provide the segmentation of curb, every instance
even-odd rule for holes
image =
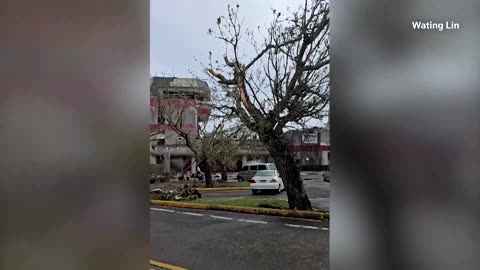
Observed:
[[[216,187],[218,188],[212,187],[214,188],[193,188],[199,191],[222,191],[239,190],[248,190],[252,188],[248,187]]]
[[[187,269],[180,267],[176,266],[161,262],[153,260],[150,260],[150,265],[152,265],[156,267],[158,267],[162,269],[173,270],[187,270]]]
[[[287,210],[271,209],[263,208],[243,207],[237,206],[215,205],[204,204],[190,203],[179,202],[173,201],[151,200],[150,203],[152,205],[156,205],[172,207],[185,208],[207,210],[215,210],[233,212],[249,214],[262,215],[277,216],[295,218],[311,219],[315,220],[328,221],[329,219],[329,213],[327,212],[300,211],[294,210]]]

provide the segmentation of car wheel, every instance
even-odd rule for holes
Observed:
[[[238,182],[243,182],[244,181],[242,177],[239,177],[238,180]]]
[[[252,193],[253,195],[257,195],[259,192],[259,190],[257,189],[252,189]]]

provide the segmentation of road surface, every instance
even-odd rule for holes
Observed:
[[[329,209],[330,183],[329,183],[317,178],[318,179],[305,179],[304,181],[305,189],[310,200],[312,204],[313,208],[328,211]],[[201,191],[202,199],[230,199],[237,198],[235,199],[244,198],[274,198],[283,200],[287,200],[287,195],[285,191],[279,194],[268,193],[264,193],[257,195],[252,194],[251,190],[235,190],[233,191]]]
[[[268,216],[251,215],[217,211],[156,207],[152,206],[150,212],[150,230],[152,259],[191,270],[243,270],[248,269],[274,270],[291,269],[314,270],[328,269],[329,241],[329,222],[312,221]]]

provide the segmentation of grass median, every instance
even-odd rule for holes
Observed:
[[[193,203],[213,205],[221,205],[232,206],[249,207],[261,208],[278,209],[288,209],[288,202],[284,200],[274,199],[237,199],[217,200],[213,200],[197,199],[199,200],[187,201],[184,202],[188,203]]]
[[[250,187],[250,183],[248,182],[236,182],[232,183],[228,182],[230,183],[215,183],[214,187]]]

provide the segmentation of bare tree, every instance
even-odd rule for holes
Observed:
[[[249,145],[247,139],[248,135],[248,131],[242,126],[237,124],[236,126],[228,129],[217,130],[214,135],[216,139],[216,143],[214,149],[212,149],[212,156],[221,174],[221,181],[227,181],[227,173],[236,163],[235,157],[241,148],[242,149],[247,150]]]
[[[200,162],[199,167],[205,174],[206,187],[213,186],[211,170],[211,165],[216,164],[221,170],[223,175],[226,176],[226,168],[232,163],[233,157],[241,146],[241,140],[234,140],[234,138],[238,138],[243,136],[244,130],[241,125],[233,125],[228,117],[219,119],[212,117],[210,121],[206,121],[199,124],[195,129],[187,128],[185,124],[186,115],[191,113],[190,110],[195,110],[194,107],[177,106],[173,107],[164,107],[159,110],[159,116],[164,124],[169,127],[184,140],[186,145],[192,152],[195,159]],[[226,177],[221,177],[225,180]]]
[[[257,28],[262,40],[252,31],[244,28],[244,21],[238,17],[239,5],[228,7],[228,16],[217,18],[217,30],[208,29],[209,34],[223,41],[226,45],[226,52],[223,57],[223,61],[212,61],[212,55],[210,51],[210,62],[207,72],[218,84],[219,93],[223,93],[223,97],[217,107],[227,114],[235,114],[251,130],[258,134],[277,164],[280,174],[285,183],[290,209],[312,210],[311,204],[305,191],[298,167],[292,154],[288,149],[284,129],[290,127],[297,127],[312,119],[321,119],[326,116],[329,98],[329,2],[320,0],[306,1],[304,5],[293,11],[288,10],[288,14],[284,15],[273,9],[273,19],[263,33],[261,27]],[[247,57],[250,53],[254,56]]]

